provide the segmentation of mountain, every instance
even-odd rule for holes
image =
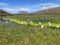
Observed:
[[[43,10],[31,13],[32,14],[43,15],[47,15],[45,14],[50,15],[60,15],[60,7],[57,7],[53,8],[45,9]]]
[[[28,12],[26,11],[19,11],[18,14],[28,14]]]
[[[11,14],[9,13],[8,12],[1,9],[0,10],[0,16],[6,16]]]

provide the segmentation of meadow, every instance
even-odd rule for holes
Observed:
[[[35,26],[27,25],[15,24],[17,25],[4,24],[0,23],[0,45],[60,45],[60,28],[56,29],[58,28],[52,28],[54,27],[50,28],[52,27],[46,27],[42,29],[40,26]],[[43,23],[48,22],[56,23],[60,23],[60,15],[11,15],[13,16],[2,17],[4,18],[8,18],[20,20],[27,21],[27,22],[32,21],[38,23],[39,22]]]

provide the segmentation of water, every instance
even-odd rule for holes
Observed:
[[[13,22],[8,21],[10,20],[5,20],[1,22],[4,24],[8,24],[15,25],[15,23]]]

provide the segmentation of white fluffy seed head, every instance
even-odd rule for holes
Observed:
[[[56,28],[59,28],[59,25],[57,25]]]
[[[29,23],[34,23],[32,21]]]
[[[39,22],[40,25],[43,23]]]
[[[49,26],[51,26],[51,22],[48,22]]]
[[[51,24],[51,22],[48,22],[48,24]]]
[[[41,28],[44,28],[44,25],[41,25]]]
[[[19,23],[22,24],[24,23]]]
[[[50,27],[52,24],[49,24]]]

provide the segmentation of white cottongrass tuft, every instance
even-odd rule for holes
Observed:
[[[39,22],[40,25],[43,23]]]
[[[51,22],[48,22],[49,26],[53,25],[51,23]]]
[[[19,24],[24,24],[22,22]]]
[[[32,21],[29,23],[34,23]]]
[[[59,28],[59,25],[57,25],[56,28]]]
[[[44,25],[41,25],[42,30],[44,27]]]

